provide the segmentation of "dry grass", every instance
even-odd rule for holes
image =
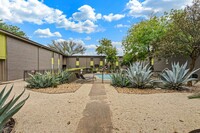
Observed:
[[[66,84],[59,85],[55,88],[52,87],[48,88],[33,89],[29,89],[36,92],[38,92],[52,94],[68,93],[73,93],[77,90],[82,86],[82,84],[74,83],[69,83],[71,84],[66,83]]]

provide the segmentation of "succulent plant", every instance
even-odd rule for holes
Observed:
[[[130,83],[126,75],[127,74],[122,71],[119,71],[119,72],[111,74],[110,76],[111,78],[111,83],[113,86],[124,87],[128,86]]]
[[[53,87],[57,87],[58,83],[59,85],[59,81],[58,77],[57,79],[55,75],[50,73],[51,72],[46,72],[45,74],[37,73],[34,75],[28,74],[31,76],[27,81],[28,85],[26,86],[29,88],[42,88]]]
[[[127,76],[129,80],[133,87],[142,88],[143,88],[148,84],[153,82],[153,80],[151,78],[152,74],[153,74],[150,66],[148,65],[150,64],[146,64],[146,66],[144,62],[136,62],[132,64],[131,64],[129,68],[126,70],[127,74]]]
[[[160,76],[161,80],[161,81],[165,86],[170,88],[173,89],[180,90],[183,84],[187,82],[196,80],[198,79],[194,78],[191,77],[192,75],[193,74],[199,70],[200,70],[200,68],[195,70],[191,72],[188,71],[190,70],[186,68],[187,66],[187,61],[185,64],[181,65],[180,66],[179,62],[177,63],[173,63],[172,66],[172,70],[168,69],[169,68],[164,69]]]
[[[62,71],[60,72],[56,74],[56,76],[57,80],[58,78],[59,84],[63,84],[68,82],[70,77],[72,74],[70,72],[66,71]]]
[[[14,97],[5,104],[5,102],[8,98],[13,88],[13,85],[5,94],[6,85],[0,93],[0,132],[2,132],[5,125],[8,120],[22,108],[26,101],[29,97],[29,96],[23,100],[19,102],[16,105],[16,103],[23,94],[24,94],[25,90],[20,94],[16,97]]]

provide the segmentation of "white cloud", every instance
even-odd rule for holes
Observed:
[[[125,15],[119,14],[115,14],[111,13],[108,15],[103,15],[103,17],[106,21],[110,22],[114,21],[119,20],[125,17]]]
[[[72,16],[74,20],[79,21],[83,21],[87,20],[96,21],[97,19],[101,19],[102,15],[98,13],[98,14],[95,13],[95,9],[88,5],[85,5],[81,6],[79,9],[78,7],[79,12],[72,13],[74,14]]]
[[[130,25],[118,24],[114,27],[117,28],[129,28],[130,26]]]
[[[86,45],[84,46],[88,49],[93,49],[95,52],[95,49],[98,47],[96,45],[92,44],[88,45]]]
[[[91,38],[92,37],[88,36],[83,39],[87,41],[91,40]]]
[[[126,5],[126,7],[129,11],[129,15],[137,18],[138,17],[144,17],[146,18],[153,13],[160,14],[160,13],[164,13],[166,11],[170,11],[172,9],[180,9],[185,7],[186,5],[191,4],[192,0],[145,0],[142,2],[141,2],[138,0],[129,0],[129,1]]]
[[[114,47],[116,47],[118,54],[118,55],[122,56],[120,55],[123,55],[124,51],[123,53],[122,44],[122,42],[118,41],[113,41],[112,43]]]
[[[45,29],[38,29],[33,33],[36,35],[40,37],[40,38],[44,38],[55,37],[62,37],[62,35],[58,32],[56,32],[52,33],[49,28]]]
[[[100,31],[96,29],[99,27],[92,21],[102,18],[100,14],[95,14],[95,17],[91,12],[87,14],[87,15],[80,19],[81,21],[76,22],[69,20],[71,19],[66,18],[66,15],[60,10],[53,8],[49,7],[42,2],[43,1],[33,0],[0,0],[0,18],[4,20],[5,21],[7,21],[15,23],[19,23],[28,22],[40,25],[45,23],[50,24],[54,24],[59,27],[64,28],[67,30],[69,30],[81,33],[89,33],[96,32]],[[86,11],[85,8],[86,6],[83,7],[78,9],[81,11]],[[95,10],[91,8],[93,11]]]

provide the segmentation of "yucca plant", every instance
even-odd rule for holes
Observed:
[[[8,98],[13,88],[13,85],[5,94],[6,85],[0,93],[0,132],[3,132],[3,129],[7,121],[22,108],[26,101],[29,97],[29,96],[23,100],[16,104],[16,103],[23,94],[24,94],[25,90],[18,96],[16,97],[14,97],[5,104],[5,102]]]
[[[111,74],[110,76],[111,78],[111,83],[113,86],[124,87],[128,86],[129,85],[129,81],[125,73],[123,72],[125,71],[119,71],[119,72]]]
[[[71,75],[71,73],[66,71],[62,71],[58,73],[57,72],[56,78],[58,79],[59,83],[59,84],[63,84],[68,82]]]
[[[137,62],[132,64],[131,64],[129,68],[125,71],[127,71],[127,76],[129,80],[133,87],[142,88],[143,88],[148,84],[153,82],[153,80],[151,78],[152,74],[153,74],[150,66],[149,65],[149,64],[144,65],[146,64],[142,62]]]
[[[59,85],[59,80],[55,75],[50,73],[51,72],[46,72],[45,74],[37,73],[34,75],[28,74],[31,76],[27,81],[28,85],[26,86],[29,88],[37,88],[35,89],[42,88],[53,87],[57,87],[58,83]]]
[[[180,66],[179,62],[177,63],[173,63],[172,66],[172,70],[167,69],[169,68],[164,69],[160,76],[161,80],[162,83],[167,87],[171,89],[173,89],[180,90],[182,87],[184,83],[191,81],[198,80],[195,78],[190,77],[193,75],[191,74],[193,74],[199,70],[200,70],[200,68],[195,70],[191,72],[188,71],[190,70],[186,68],[187,66],[187,61],[185,64],[181,65]]]

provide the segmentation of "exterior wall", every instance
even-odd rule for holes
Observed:
[[[66,58],[66,64],[67,68],[75,68],[76,66],[76,57],[72,58]]]
[[[39,47],[23,41],[11,37],[7,37],[7,78],[8,82],[10,80],[22,79],[24,75],[24,70],[47,70],[52,69],[52,67],[51,60],[53,51],[47,50],[43,48]],[[54,52],[54,69],[58,69],[58,58],[59,54]],[[62,61],[60,61],[61,63],[60,67],[62,68]]]
[[[38,48],[32,45],[16,39],[9,37],[7,37],[7,61],[8,79],[6,80],[12,80],[21,79],[23,78],[23,74],[24,70],[37,70],[38,68]]]
[[[51,51],[49,51],[45,49],[39,48],[39,70],[43,70],[52,69],[51,61],[52,55],[53,52]]]
[[[6,81],[7,79],[7,75],[6,64],[6,60],[4,60],[0,59],[0,83],[2,81]]]
[[[171,64],[174,62],[179,62],[181,64],[185,64],[183,63],[188,62],[188,69],[189,67],[189,66],[191,62],[191,61],[188,57],[178,56],[177,57],[171,58],[167,59],[169,60],[164,59],[160,60],[155,60],[154,65],[154,70],[157,71],[161,71],[165,69],[166,68],[172,69],[171,68]],[[196,62],[195,69],[200,68],[200,57],[199,57]],[[199,71],[195,74],[198,74],[200,80],[200,71]]]
[[[54,69],[58,69],[58,54],[56,53],[54,53]]]

